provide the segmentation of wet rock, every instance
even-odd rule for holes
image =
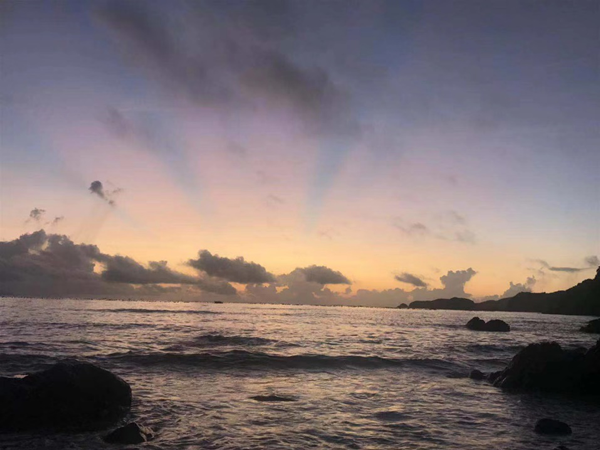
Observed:
[[[0,377],[0,431],[20,431],[38,429],[48,429],[56,431],[73,431],[99,429],[106,427],[123,416],[130,409],[132,396],[130,387],[125,381],[108,371],[91,364],[74,361],[67,361],[56,364],[48,369],[20,378],[10,378]]]
[[[296,399],[291,397],[287,397],[275,395],[260,395],[256,396],[253,396],[249,398],[260,402],[292,402],[296,401]]]
[[[476,369],[475,369],[470,372],[469,378],[476,380],[484,380],[486,377],[486,375],[482,372]]]
[[[115,430],[104,437],[104,441],[109,443],[124,444],[137,444],[149,441],[154,438],[154,433],[150,428],[141,426],[134,422],[128,424]]]
[[[402,303],[396,308],[401,309],[406,309],[410,307],[406,304],[406,303]]]
[[[491,372],[488,376],[488,381],[490,381],[492,383],[501,375],[503,371],[494,371],[496,372]]]
[[[501,332],[510,332],[510,327],[506,322],[497,319],[491,320],[487,323],[483,320],[478,317],[473,317],[466,325],[466,327],[471,330],[478,331]]]
[[[568,351],[562,349],[557,342],[548,342],[531,344],[517,354],[506,368],[492,380],[494,386],[511,389],[520,389],[550,392],[576,393],[594,396],[600,395],[600,346],[600,341],[586,352],[580,349]]]
[[[568,435],[572,434],[571,427],[567,424],[561,421],[549,418],[545,418],[538,420],[535,426],[535,432],[542,434],[563,435]]]
[[[585,325],[580,328],[580,331],[590,333],[600,333],[600,319],[597,319],[590,321]]]

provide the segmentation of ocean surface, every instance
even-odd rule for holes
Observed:
[[[576,331],[590,317],[546,315],[527,313],[477,313],[482,319],[500,318],[512,325],[511,333],[486,333],[469,331],[463,326],[475,313],[467,312],[271,305],[69,300],[13,299],[0,299],[0,376],[12,376],[39,370],[63,358],[76,358],[92,362],[121,376],[133,387],[134,402],[129,418],[157,430],[157,439],[138,448],[155,449],[553,449],[562,443],[573,450],[600,449],[600,407],[589,402],[555,396],[507,393],[486,383],[466,377],[472,368],[488,371],[502,369],[517,351],[530,343],[553,339],[566,347],[591,346],[598,337]],[[0,434],[0,449],[107,449],[116,447],[102,442],[100,432],[70,435]],[[534,423],[544,416],[567,421],[574,431],[570,437],[543,437],[533,432]],[[250,397],[276,395],[292,401],[262,402]]]

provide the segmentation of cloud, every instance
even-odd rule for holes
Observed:
[[[298,268],[294,270],[303,273],[307,282],[314,282],[322,285],[331,284],[351,284],[351,281],[339,271],[335,271],[327,267],[323,266],[312,265],[304,268]]]
[[[346,105],[348,96],[333,80],[325,68],[304,66],[284,47],[281,37],[295,32],[298,26],[309,27],[310,23],[300,24],[301,15],[295,14],[291,3],[269,2],[244,2],[234,5],[212,2],[197,3],[180,15],[181,9],[166,10],[158,2],[147,8],[149,3],[129,2],[113,2],[99,10],[97,16],[113,35],[128,61],[133,62],[160,83],[172,96],[205,106],[249,111],[266,105],[291,111],[311,132],[336,133],[353,133],[358,126],[348,115]]]
[[[598,256],[593,255],[585,258],[585,263],[590,267],[596,268],[596,267],[600,266],[600,260],[598,257]]]
[[[541,265],[543,269],[546,269],[552,272],[576,273],[588,270],[592,268],[596,268],[600,263],[600,261],[597,256],[592,255],[583,259],[586,266],[587,267],[554,266],[550,265],[547,261],[539,259],[533,261]]]
[[[275,277],[271,274],[262,266],[253,262],[246,262],[243,257],[232,259],[211,254],[208,250],[200,250],[198,259],[191,259],[187,262],[190,266],[211,276],[238,283],[258,283],[275,282]]]
[[[533,277],[528,277],[525,283],[517,283],[509,282],[509,287],[503,294],[499,295],[492,295],[481,298],[482,301],[495,300],[512,297],[516,295],[521,292],[531,292],[537,281],[535,277],[531,276]]]
[[[503,298],[511,297],[521,292],[531,292],[537,281],[535,277],[528,277],[525,283],[516,283],[510,282],[509,287],[500,297]]]
[[[399,217],[394,218],[392,222],[393,226],[401,231],[406,235],[410,237],[431,237],[442,240],[473,244],[476,243],[476,235],[468,226],[467,219],[456,211],[450,210],[434,216],[430,223],[416,222],[407,221]]]
[[[429,235],[431,232],[427,226],[422,223],[418,222],[410,223],[406,224],[400,219],[396,219],[393,224],[393,226],[404,232],[406,234],[410,236],[422,236]]]
[[[54,218],[50,223],[51,226],[54,226],[61,222],[65,220],[64,216],[58,216]]]
[[[96,180],[91,183],[88,189],[92,194],[96,195],[100,198],[108,203],[109,205],[114,206],[115,204],[113,197],[118,194],[122,192],[122,188],[117,188],[110,191],[107,190],[106,191],[101,181]]]
[[[416,276],[406,272],[404,272],[398,275],[395,275],[395,279],[400,282],[406,283],[418,287],[425,287],[428,285],[422,279]]]
[[[205,292],[225,294],[236,294],[235,288],[222,280],[215,280],[209,277],[194,277],[176,272],[169,268],[165,262],[151,262],[146,268],[128,256],[114,256],[102,253],[96,245],[76,244],[66,236],[47,233],[41,230],[34,233],[24,235],[12,241],[0,242],[0,295],[56,297],[73,296],[129,296],[143,292],[136,286],[155,284],[185,284]]]
[[[29,218],[26,222],[33,221],[40,222],[46,212],[44,209],[41,209],[36,207],[30,211]]]
[[[458,297],[467,298],[471,297],[471,294],[465,292],[465,286],[467,282],[471,280],[473,276],[477,274],[477,272],[471,268],[464,270],[448,271],[447,274],[440,277],[443,288],[436,289],[418,288],[409,293],[413,300],[428,300],[440,298],[445,298]]]

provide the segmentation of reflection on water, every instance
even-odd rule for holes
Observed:
[[[40,369],[63,357],[76,357],[94,362],[124,377],[132,386],[135,398],[131,417],[158,430],[158,438],[143,447],[155,449],[273,449],[290,448],[381,449],[400,448],[423,449],[555,448],[560,443],[576,449],[595,449],[600,435],[600,412],[596,405],[555,397],[505,393],[489,385],[464,378],[472,368],[495,370],[504,366],[519,349],[531,342],[553,339],[568,347],[593,345],[595,337],[575,331],[587,318],[513,313],[485,313],[483,319],[501,318],[511,324],[511,333],[474,333],[463,327],[474,313],[462,312],[295,306],[57,300],[0,300],[0,375],[13,375]],[[0,447],[24,449],[43,448],[112,448],[95,434],[44,437],[21,435],[0,435]],[[549,415],[571,424],[574,436],[563,438],[541,437],[533,432],[534,421]]]

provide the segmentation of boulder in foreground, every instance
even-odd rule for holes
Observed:
[[[132,422],[124,426],[116,429],[104,437],[104,441],[108,443],[123,444],[127,445],[130,444],[137,444],[149,441],[154,438],[154,434],[151,429],[143,426],[141,426],[134,422]]]
[[[131,388],[124,380],[108,371],[91,364],[74,361],[57,363],[46,370],[34,373],[21,378],[12,378],[0,377],[0,431],[22,431],[38,429],[51,429],[55,431],[78,431],[100,429],[119,419],[129,411],[132,399]]]
[[[535,431],[541,434],[564,435],[568,435],[572,434],[571,427],[567,424],[561,421],[553,419],[547,418],[542,419],[538,420],[535,426]]]
[[[590,321],[585,325],[580,328],[580,331],[590,333],[600,333],[600,319],[597,319]]]
[[[520,389],[547,392],[570,393],[592,396],[600,396],[600,340],[588,350],[582,349],[564,351],[557,342],[548,342],[531,344],[517,354],[506,368],[499,373],[494,373],[490,378],[493,382],[494,386],[511,389]]]
[[[478,317],[473,317],[466,325],[466,327],[471,330],[478,331],[501,332],[510,332],[510,326],[505,322],[501,320],[496,319],[486,322]]]

